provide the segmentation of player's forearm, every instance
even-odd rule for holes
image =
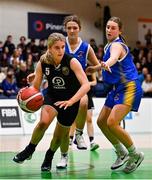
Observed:
[[[80,100],[90,89],[90,87],[89,83],[84,83],[86,84],[83,84],[73,97],[69,100],[72,101],[73,104]]]
[[[105,63],[106,65],[110,67],[114,65],[117,61],[117,59],[112,57],[110,57]]]

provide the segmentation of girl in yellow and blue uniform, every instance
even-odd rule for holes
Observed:
[[[108,95],[105,104],[108,107],[113,108],[114,105],[119,104],[125,104],[131,106],[131,110],[134,111],[138,111],[138,107],[139,107],[142,95],[142,91],[140,83],[138,79],[138,73],[132,59],[132,57],[127,46],[124,42],[124,41],[121,37],[121,36],[109,44],[106,45],[105,50],[105,54],[102,61],[106,62],[110,57],[110,50],[112,43],[120,43],[120,44],[124,49],[126,51],[126,55],[122,58],[117,61],[112,67],[111,65],[111,70],[112,74],[107,71],[103,71],[102,75],[105,82],[109,84],[112,84],[114,88],[113,89]]]
[[[142,91],[140,83],[138,80],[138,76],[137,71],[133,62],[133,60],[128,48],[123,39],[121,35],[122,25],[120,18],[116,17],[111,17],[108,21],[106,27],[106,36],[108,43],[105,47],[105,53],[103,58],[103,62],[101,62],[101,66],[104,70],[102,72],[104,82],[110,84],[114,87],[108,94],[104,105],[100,113],[98,118],[97,123],[102,132],[111,143],[115,149],[117,155],[117,159],[111,167],[112,170],[118,169],[126,163],[126,164],[123,170],[126,173],[130,173],[136,170],[139,165],[140,165],[144,158],[144,154],[141,152],[137,152],[134,144],[129,134],[120,125],[120,123],[124,118],[131,110],[138,111],[142,95]],[[85,72],[93,72],[100,69],[88,67]]]

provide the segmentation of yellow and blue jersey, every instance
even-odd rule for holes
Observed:
[[[112,66],[111,67],[112,73],[110,73],[107,71],[103,71],[103,75],[104,81],[108,83],[113,85],[113,89],[108,93],[105,103],[105,106],[112,108],[116,105],[119,104],[124,104],[130,106],[132,111],[138,111],[138,110],[141,100],[143,92],[142,91],[141,85],[138,79],[138,74],[128,47],[123,43],[121,39],[119,39],[119,38],[112,42],[120,42],[126,51],[127,52],[125,56],[121,59],[117,61],[117,63]],[[110,55],[110,48],[112,43],[105,46],[105,51],[104,60],[105,62],[109,59]]]
[[[135,66],[133,62],[133,59],[128,47],[123,42],[120,38],[118,38],[111,43],[106,45],[104,49],[104,53],[103,60],[105,63],[110,57],[110,49],[113,42],[117,42],[121,44],[124,48],[126,50],[126,54],[123,58],[118,60],[117,63],[112,66],[111,65],[111,69],[112,73],[111,73],[107,71],[103,71],[102,73],[104,81],[110,84],[114,84],[122,82],[126,82],[137,79],[138,77],[138,73]]]

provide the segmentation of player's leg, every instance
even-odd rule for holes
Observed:
[[[68,157],[69,139],[69,134],[70,128],[74,121],[78,112],[79,106],[79,102],[78,102],[73,105],[74,106],[68,107],[65,111],[63,108],[58,110],[58,115],[57,117],[58,121],[54,134],[52,142],[51,140],[51,144],[50,148],[46,154],[46,157],[42,165],[42,171],[46,169],[49,169],[51,168],[51,163],[49,163],[49,156],[52,160],[54,152],[57,150],[58,146],[59,148],[58,144],[60,145],[61,153],[61,159],[59,163],[58,163],[56,167],[59,168],[65,168],[67,167]],[[50,151],[51,149],[51,153],[49,153]],[[47,167],[48,165],[48,168]]]
[[[125,88],[122,85],[122,83],[119,87],[119,98],[114,98],[115,104],[108,118],[107,123],[109,129],[112,133],[126,148],[129,154],[129,159],[124,169],[124,172],[129,173],[134,171],[140,164],[143,160],[144,158],[144,154],[141,152],[137,152],[137,150],[130,136],[126,131],[126,130],[121,127],[120,124],[120,123],[124,118],[130,111],[130,110],[137,111],[139,107],[142,95],[142,91],[141,86],[138,80],[136,81],[137,80],[129,82],[126,85],[125,83]],[[121,86],[123,90],[121,92],[120,90]]]
[[[61,169],[63,169],[67,167],[68,159],[68,151],[69,141],[69,137],[67,133],[66,135],[63,139],[62,137],[62,141],[60,146],[61,154],[61,158],[59,162],[57,163],[56,168]]]
[[[13,159],[14,161],[18,163],[22,163],[25,160],[31,159],[32,155],[34,152],[36,147],[42,138],[46,130],[50,124],[53,120],[56,115],[57,115],[57,111],[51,106],[49,106],[45,105],[45,107],[44,105],[41,111],[41,115],[40,120],[34,129],[33,134],[32,132],[32,137],[28,146],[26,146],[26,148],[15,156]]]
[[[87,113],[88,105],[88,99],[87,95],[86,95],[82,97],[80,101],[80,104],[78,113],[75,121],[76,125],[76,128],[75,139],[74,143],[77,144],[77,148],[80,149],[87,149],[87,147],[85,143],[84,139],[82,135],[83,135],[83,130],[85,125]]]
[[[87,132],[89,137],[90,145],[90,150],[93,151],[99,148],[99,146],[96,142],[95,144],[94,137],[94,130],[92,121],[93,111],[92,109],[88,109],[87,114],[87,119],[86,117],[87,121],[86,119],[87,127]]]
[[[57,163],[56,167],[62,169],[67,167],[68,156],[67,149],[68,149],[67,146],[71,146],[73,143],[73,139],[76,126],[75,127],[75,122],[73,122],[72,126],[70,128],[69,137],[68,135],[69,140],[67,140],[67,137],[63,139],[60,147],[61,154],[61,158],[59,163]]]
[[[108,119],[107,123],[110,130],[117,138],[126,148],[128,151],[129,155],[129,159],[124,170],[127,173],[129,173],[135,170],[140,164],[143,160],[144,158],[144,154],[141,152],[137,152],[137,150],[132,140],[130,135],[119,125],[120,121],[130,112],[130,106],[125,105],[121,104],[114,106]]]
[[[75,121],[70,128],[70,129],[69,138],[70,136],[69,142],[70,147],[73,143],[73,140],[76,128],[76,126]]]
[[[70,127],[67,127],[63,126],[58,122],[57,122],[55,130],[53,136],[53,138],[51,142],[50,147],[47,151],[45,155],[44,161],[43,162],[41,168],[42,171],[50,171],[52,166],[52,161],[54,154],[58,148],[59,148],[62,143],[63,147],[62,147],[65,153],[61,155],[64,156],[65,156],[63,160],[67,159],[66,160],[66,162],[64,162],[66,165],[67,167],[68,156],[66,155],[68,155],[69,139],[69,133]]]
[[[112,170],[113,168],[113,170],[118,168],[122,166],[128,159],[128,153],[126,149],[115,135],[113,135],[113,134],[109,129],[108,125],[107,124],[107,120],[111,112],[111,108],[110,108],[106,106],[104,106],[101,111],[98,118],[97,123],[102,132],[106,137],[112,144],[115,149],[115,150],[117,157],[116,161],[115,161],[111,167]]]
[[[94,137],[94,131],[92,119],[93,115],[94,104],[93,99],[92,91],[90,91],[86,94],[88,94],[88,105],[87,116],[86,120],[87,126],[87,132],[89,137],[90,145],[90,150],[93,151],[97,149],[98,147],[99,149],[99,146],[96,142],[95,144]]]

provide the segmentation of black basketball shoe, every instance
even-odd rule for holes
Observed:
[[[30,160],[32,157],[32,155],[34,151],[35,150],[31,151],[28,146],[24,149],[24,150],[17,154],[13,159],[14,162],[18,163],[22,163],[26,160]]]

